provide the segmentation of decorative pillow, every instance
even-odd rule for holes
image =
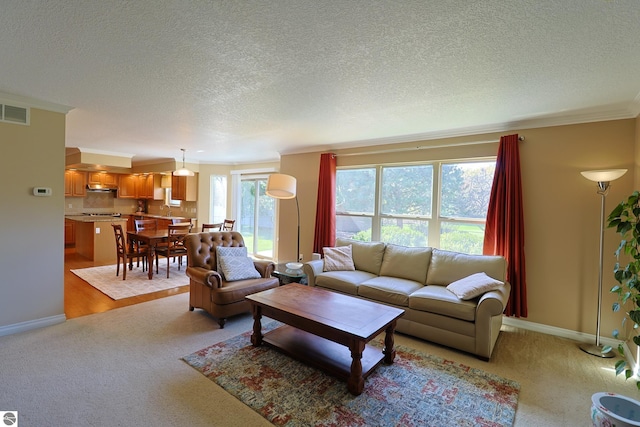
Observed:
[[[234,281],[258,278],[262,277],[256,269],[253,260],[248,257],[234,256],[219,256],[218,258],[220,261],[222,270],[226,281]]]
[[[328,247],[323,248],[324,258],[324,264],[323,271],[352,271],[356,269],[352,258],[352,248],[351,244],[346,246]]]
[[[474,298],[492,290],[498,289],[504,285],[504,283],[490,277],[483,272],[479,273],[476,273],[451,283],[447,287],[447,289],[455,294],[459,298],[463,300],[468,300]]]
[[[223,257],[248,257],[247,252],[247,248],[243,246],[244,247],[229,247],[217,246],[216,249],[217,258],[216,256],[216,270],[221,276],[224,281],[225,277],[220,260],[222,256]]]

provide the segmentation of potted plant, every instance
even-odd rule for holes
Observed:
[[[608,227],[615,227],[617,232],[621,237],[620,243],[615,253],[617,261],[614,270],[614,278],[619,283],[610,290],[618,295],[618,301],[613,304],[613,312],[629,308],[622,323],[622,330],[627,331],[627,320],[631,321],[633,326],[627,340],[631,338],[635,345],[640,346],[640,223],[640,195],[639,191],[634,191],[627,199],[616,206],[607,218]],[[623,359],[615,363],[616,376],[624,372],[626,380],[635,374],[624,358],[624,349],[621,343],[617,348]],[[617,329],[613,333],[614,338],[618,338],[620,333]],[[635,382],[640,391],[640,379]],[[620,259],[628,260],[626,266]]]

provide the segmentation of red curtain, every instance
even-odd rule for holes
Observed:
[[[496,168],[489,202],[485,232],[483,253],[489,255],[503,255],[507,262],[507,270],[506,279],[511,283],[511,291],[505,312],[507,316],[527,317],[526,281],[524,243],[524,226],[521,179],[518,140],[518,134],[501,137],[496,164]]]
[[[335,211],[336,185],[336,156],[332,153],[326,153],[321,155],[319,175],[315,229],[314,239],[313,252],[322,254],[322,247],[331,247],[335,245],[336,222]]]

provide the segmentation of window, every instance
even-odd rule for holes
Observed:
[[[383,165],[354,169],[338,169],[336,179],[336,219],[337,237],[346,237],[367,241],[380,241],[407,246],[430,246],[448,250],[477,254],[482,252],[486,215],[495,166],[494,159],[462,162],[437,162],[426,164],[396,165]]]
[[[227,216],[227,177],[224,175],[213,175],[210,177],[211,201],[211,205],[209,217],[209,223],[222,223]]]
[[[241,181],[240,231],[243,236],[244,241],[250,255],[260,258],[273,258],[273,254],[275,243],[275,200],[265,194],[267,176],[242,176]]]

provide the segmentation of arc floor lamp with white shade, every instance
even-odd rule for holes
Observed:
[[[295,177],[289,175],[276,173],[269,175],[267,182],[266,193],[269,196],[278,199],[295,199],[297,211],[297,237],[296,262],[299,262],[300,258],[300,213],[297,195],[297,181]]]
[[[597,183],[598,188],[597,192],[601,197],[600,234],[599,267],[598,296],[596,334],[596,340],[595,344],[581,344],[580,349],[592,355],[604,358],[609,358],[615,356],[614,352],[610,350],[605,352],[604,347],[600,342],[600,328],[601,316],[602,294],[603,270],[604,225],[605,211],[605,199],[610,187],[610,182],[622,177],[627,171],[627,169],[611,169],[609,170],[594,170],[580,172],[584,177]]]

